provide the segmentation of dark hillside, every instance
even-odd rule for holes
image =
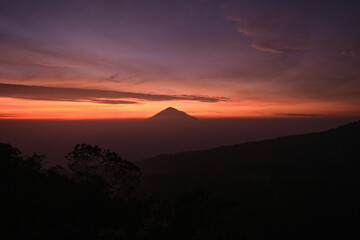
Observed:
[[[216,196],[235,200],[237,207],[232,210],[231,219],[228,228],[232,229],[233,233],[239,233],[234,229],[241,229],[239,237],[243,237],[244,231],[248,231],[248,238],[271,239],[275,238],[298,239],[328,239],[353,237],[358,235],[357,228],[359,221],[359,206],[360,198],[357,192],[360,185],[360,121],[323,132],[284,137],[258,142],[216,148],[208,150],[180,153],[160,156],[138,163],[144,173],[142,189],[149,194],[167,195],[193,188],[199,187],[211,190]]]
[[[360,152],[360,121],[323,132],[298,135],[283,137],[257,142],[251,142],[238,145],[220,147],[212,149],[157,156],[151,159],[138,162],[145,174],[150,175],[173,174],[180,174],[195,175],[202,174],[207,175],[216,172],[253,173],[266,173],[281,174],[297,173],[307,171],[332,171],[340,173],[341,168],[345,168],[351,171],[351,166],[358,164],[357,158]]]

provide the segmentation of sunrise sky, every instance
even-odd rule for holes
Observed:
[[[299,117],[360,116],[360,26],[359,1],[313,1],[201,0],[183,1],[175,0],[21,0],[1,0],[0,5],[0,118],[52,118],[71,119],[94,118],[147,118],[170,105],[197,117]]]

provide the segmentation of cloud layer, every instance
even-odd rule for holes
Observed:
[[[153,94],[141,93],[127,92],[103,90],[91,89],[69,88],[50,87],[40,86],[34,86],[14,84],[4,84],[0,83],[0,97],[15,98],[36,100],[53,101],[87,102],[107,104],[135,104],[141,101],[192,101],[212,103],[227,100],[227,98],[219,97],[213,97],[189,95],[173,95]],[[129,100],[126,99],[134,99],[137,101]]]

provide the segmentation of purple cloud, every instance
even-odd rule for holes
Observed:
[[[298,15],[293,12],[291,12],[276,10],[263,12],[256,9],[257,10],[251,8],[251,4],[245,4],[242,1],[242,4],[233,3],[227,4],[222,6],[225,17],[228,21],[236,22],[238,32],[239,32],[252,39],[251,47],[258,50],[271,53],[283,53],[293,51],[300,51],[309,49],[307,27]]]

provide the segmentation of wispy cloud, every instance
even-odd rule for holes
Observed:
[[[227,3],[222,6],[224,13],[226,19],[237,23],[237,31],[254,40],[250,46],[261,51],[278,54],[293,51],[299,51],[308,49],[308,38],[307,29],[303,22],[295,13],[280,11],[266,11],[266,13],[256,11],[246,4]]]
[[[62,65],[48,62],[35,62],[35,64],[46,67],[53,68],[64,68],[68,67],[66,65]]]
[[[279,41],[265,40],[257,40],[259,41],[254,41],[251,45],[252,48],[262,51],[273,53],[283,53],[287,51],[297,51],[306,50],[307,48],[305,45],[288,42]]]
[[[214,97],[191,95],[176,95],[154,94],[143,93],[127,92],[103,90],[92,89],[72,88],[49,87],[41,86],[36,86],[13,84],[0,84],[0,97],[4,97],[26,99],[35,100],[58,101],[88,102],[107,104],[132,104],[139,103],[138,100],[153,101],[185,101],[208,102],[210,103],[228,100],[227,98],[219,97]],[[134,99],[136,101],[130,100],[127,99]]]
[[[12,58],[16,58],[17,63],[23,63],[24,61],[29,64],[30,60],[24,57],[17,56],[17,54],[25,54],[30,55],[32,59],[45,58],[58,61],[64,61],[69,63],[94,66],[99,65],[106,65],[106,61],[104,61],[95,56],[82,52],[84,51],[77,50],[77,52],[61,49],[51,48],[42,42],[33,40],[33,39],[16,34],[1,32],[0,30],[0,53],[4,56],[9,56]],[[31,63],[34,64],[49,67],[68,67],[66,65],[51,62],[38,60]],[[4,59],[5,61],[9,59]]]
[[[297,113],[279,113],[275,115],[280,116],[298,117],[329,117],[329,115],[317,114],[313,114]]]
[[[16,114],[12,114],[4,113],[0,113],[0,118],[10,118],[17,117],[20,115]]]
[[[355,60],[360,60],[360,44],[357,45],[353,46],[352,46],[345,49],[340,53],[346,56],[350,57]]]

